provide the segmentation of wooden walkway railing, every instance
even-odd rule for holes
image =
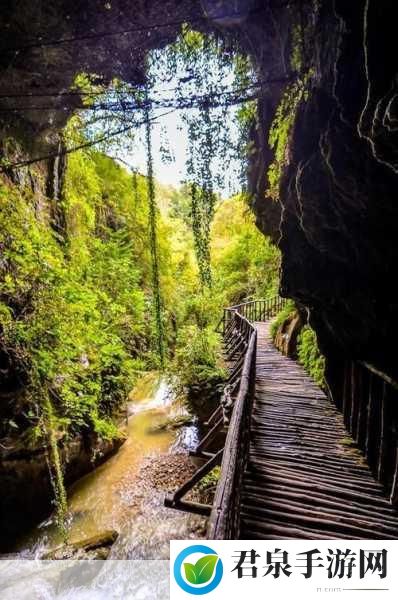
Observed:
[[[286,299],[277,296],[270,298],[250,301],[229,307],[224,309],[224,313],[219,325],[218,330],[222,324],[221,330],[224,336],[228,333],[228,326],[234,319],[238,315],[245,318],[249,323],[250,325],[255,322],[260,322],[265,321],[276,315],[286,304]]]
[[[359,361],[347,361],[341,371],[343,378],[339,389],[335,390],[336,406],[343,414],[345,426],[358,446],[363,452],[376,479],[382,483],[390,497],[390,502],[398,505],[398,382],[368,363]]]
[[[244,471],[246,458],[248,454],[249,434],[249,425],[254,392],[254,386],[256,362],[256,347],[257,333],[254,329],[251,334],[243,366],[238,395],[235,402],[224,448],[220,479],[216,491],[208,529],[208,539],[238,539],[239,524],[240,522],[239,515],[241,482]]]
[[[244,470],[244,463],[248,448],[249,422],[253,397],[256,366],[256,345],[257,333],[253,323],[267,320],[276,315],[287,300],[277,297],[267,299],[256,300],[232,306],[225,309],[217,330],[223,334],[225,359],[229,370],[229,375],[220,404],[207,421],[208,431],[192,455],[205,461],[202,467],[183,485],[173,494],[167,496],[164,503],[167,507],[203,515],[210,516],[208,537],[212,539],[232,539],[238,536],[239,521],[238,516],[240,479]],[[221,463],[221,475],[218,483],[213,506],[185,500],[184,497],[199,481]],[[226,433],[225,444],[209,453],[208,449],[222,433]]]
[[[239,539],[398,539],[398,510],[390,503],[384,487],[376,480],[377,476],[348,433],[343,416],[298,363],[280,353],[273,345],[269,322],[256,324],[257,334],[256,385],[255,396],[251,413],[249,451],[239,493],[241,500],[239,511]],[[370,441],[380,428],[371,411],[362,421],[369,425]],[[372,440],[369,449],[374,448]]]
[[[208,420],[208,431],[192,454],[205,462],[192,477],[165,501],[166,506],[203,515],[209,516],[208,539],[238,539],[302,537],[310,539],[352,538],[357,539],[398,539],[398,488],[398,383],[366,363],[350,362],[344,372],[344,381],[334,394],[338,411],[298,364],[280,354],[272,344],[269,321],[287,302],[278,297],[239,304],[225,309],[218,328],[224,339],[224,355],[230,372],[220,404]],[[207,474],[221,463],[221,472],[212,506],[184,500],[184,496]],[[355,442],[364,454],[364,458],[351,446]],[[346,437],[346,429],[351,433],[353,440]]]

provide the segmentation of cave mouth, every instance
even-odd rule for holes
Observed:
[[[133,13],[130,5],[122,0],[116,0],[89,7],[77,5],[73,13],[64,6],[48,7],[42,1],[23,12],[19,6],[10,7],[2,40],[6,68],[0,73],[0,83],[5,91],[0,97],[0,128],[4,134],[0,150],[3,160],[0,170],[16,182],[28,174],[22,167],[40,164],[45,172],[47,194],[55,198],[52,209],[54,229],[59,232],[65,222],[58,205],[66,156],[75,148],[88,142],[101,150],[107,141],[109,149],[133,170],[143,170],[141,161],[125,160],[134,153],[131,133],[141,124],[141,137],[145,137],[142,126],[149,116],[144,110],[151,109],[154,122],[160,115],[159,106],[165,105],[165,112],[176,107],[187,115],[193,104],[202,115],[201,123],[208,119],[207,136],[209,150],[201,162],[210,162],[217,153],[217,168],[212,167],[215,186],[202,174],[202,182],[222,193],[246,189],[260,229],[277,243],[280,237],[281,206],[279,202],[264,201],[268,187],[268,171],[274,160],[275,150],[269,147],[269,130],[282,95],[303,65],[291,62],[293,24],[297,24],[302,11],[279,3],[254,0],[177,2],[173,0],[163,3],[155,1],[137,4]],[[144,99],[153,82],[148,77],[152,55],[165,56],[188,35],[195,36],[195,31],[208,41],[213,55],[207,66],[216,67],[218,82],[209,78],[211,70],[201,65],[201,85],[193,89],[189,63],[192,49],[185,47],[185,75],[179,81],[172,64],[158,70],[158,77],[164,77],[168,69],[178,88],[167,95]],[[68,133],[74,143],[65,142],[65,131],[73,115],[86,120],[88,140],[73,140],[73,125]],[[198,148],[207,142],[195,140],[195,124],[183,123],[187,130],[185,154],[199,155]],[[156,143],[165,161],[157,161],[156,167],[166,171],[170,153],[158,130]],[[190,156],[181,178],[192,179],[193,160]],[[225,173],[232,173],[232,185],[225,183]],[[225,67],[229,60],[235,82]],[[278,171],[274,184],[274,195],[280,173]],[[236,119],[239,110],[242,118]]]
[[[129,133],[142,123],[148,173],[154,168],[153,136],[156,125],[156,94],[147,75],[151,54],[167,53],[185,31],[198,32],[220,44],[226,54],[249,57],[255,76],[256,108],[244,125],[240,142],[247,145],[248,192],[259,229],[277,243],[282,253],[281,294],[294,300],[314,328],[326,363],[326,377],[331,398],[344,411],[348,429],[357,413],[366,414],[369,428],[374,422],[378,431],[388,431],[389,478],[398,481],[396,451],[397,418],[395,405],[398,370],[395,358],[398,327],[394,272],[398,261],[396,183],[397,170],[396,35],[393,22],[375,0],[358,3],[315,1],[246,0],[226,1],[155,0],[134,2],[116,0],[75,3],[73,13],[64,1],[29,3],[6,2],[1,8],[5,34],[0,38],[0,88],[1,171],[14,185],[32,190],[42,207],[50,195],[52,225],[64,249],[62,188],[67,150],[93,143],[101,149],[103,127],[110,127],[111,140],[123,140],[121,149],[116,142],[111,151],[137,173],[141,165],[128,157],[139,158]],[[188,172],[193,182],[194,201],[198,187],[205,192],[199,199],[203,230],[207,232],[212,196],[224,188],[215,184],[212,162],[218,147],[232,149],[236,140],[229,140],[221,105],[216,107],[216,91],[210,94],[209,70],[202,65],[202,87],[194,92],[196,101],[202,94],[202,102],[196,107],[209,139],[202,139],[194,120],[190,121]],[[163,111],[187,100],[191,79],[188,72],[184,86],[174,84],[160,99]],[[232,84],[222,92],[231,105],[229,91],[239,107],[241,95]],[[73,126],[73,119],[87,120],[83,140]],[[374,436],[370,428],[366,440],[360,430],[354,432],[363,448]],[[206,244],[201,249],[204,266],[206,262]],[[161,149],[167,162],[170,148]],[[220,182],[226,172],[219,164]],[[117,230],[111,215],[107,224]],[[99,105],[93,106],[93,91]]]
[[[21,299],[21,320],[30,321],[25,331],[18,332],[28,352],[21,359],[23,375],[28,374],[20,396],[13,391],[1,436],[1,477],[10,491],[0,508],[2,513],[13,517],[0,524],[8,532],[27,526],[18,516],[30,491],[45,510],[53,488],[60,525],[66,522],[65,482],[82,474],[92,450],[91,468],[103,455],[101,443],[104,437],[106,455],[120,445],[112,419],[125,398],[120,381],[122,377],[120,365],[127,349],[133,355],[150,353],[149,365],[164,367],[164,347],[176,316],[163,301],[159,271],[162,206],[157,206],[156,184],[160,167],[167,175],[173,170],[169,134],[161,119],[173,114],[175,147],[184,145],[182,173],[186,188],[185,220],[193,220],[189,260],[195,263],[194,276],[197,289],[211,288],[210,229],[219,199],[241,191],[247,168],[245,157],[256,114],[255,106],[262,80],[233,31],[248,19],[248,13],[204,13],[199,3],[197,17],[192,3],[168,3],[170,9],[179,4],[180,14],[160,16],[155,4],[128,33],[113,8],[121,3],[108,3],[114,18],[108,35],[104,33],[108,13],[99,11],[100,16],[80,10],[81,24],[74,15],[51,15],[42,4],[44,20],[33,9],[22,15],[16,7],[8,22],[13,35],[7,36],[6,58],[11,59],[1,77],[4,93],[0,94],[1,172],[5,177],[7,211],[22,220],[27,233],[37,237],[26,251],[35,250],[38,267]],[[100,330],[92,331],[92,314],[99,312],[91,285],[93,273],[86,257],[94,258],[102,274],[114,254],[121,257],[119,267],[133,264],[123,253],[133,249],[131,230],[144,247],[142,272],[137,269],[136,279],[143,278],[136,305],[143,306],[142,336],[122,331],[127,340],[123,348],[112,339],[104,351],[105,361],[93,366],[101,341]],[[135,231],[128,215],[112,206],[115,194],[123,200],[128,185],[129,200],[137,197],[136,211],[145,206]],[[75,470],[68,458],[69,445],[84,446],[84,468]],[[209,325],[197,306],[193,317],[214,343],[214,324]],[[243,227],[247,221],[243,199],[233,201]],[[35,470],[17,461],[21,476],[13,488],[16,460],[29,462],[32,451]],[[92,352],[79,352],[80,337],[87,331],[94,336],[86,343]],[[10,307],[14,292],[10,285],[0,299]],[[68,305],[82,295],[82,306],[71,316]],[[206,387],[220,385],[221,372],[216,370]],[[66,332],[59,314],[64,308],[70,322]],[[13,254],[1,267],[12,272]],[[130,284],[130,270],[121,268],[122,277]],[[37,478],[44,480],[40,496],[36,495]],[[13,325],[15,312],[6,310],[4,314]],[[233,301],[239,301],[246,289],[236,291]],[[70,340],[70,329],[76,327],[76,340]],[[108,329],[101,312],[101,329]],[[136,314],[128,314],[133,328]],[[250,219],[249,226],[261,237]],[[65,462],[64,478],[60,465]]]
[[[201,2],[190,3],[186,2],[146,3],[146,7],[137,7],[133,18],[130,8],[120,1],[102,3],[89,9],[79,11],[80,6],[70,15],[65,7],[57,14],[39,3],[24,13],[18,6],[9,12],[5,25],[5,36],[1,39],[5,66],[0,77],[6,93],[1,95],[0,108],[6,115],[5,121],[11,126],[23,120],[27,129],[26,136],[40,138],[41,144],[51,143],[51,135],[64,125],[69,116],[77,109],[88,105],[75,82],[85,73],[92,84],[105,89],[116,81],[138,88],[147,82],[149,53],[163,49],[177,40],[188,28],[226,40],[231,32],[228,43],[235,45],[238,38],[233,32],[237,24],[247,19],[253,2]],[[23,72],[23,78],[14,76]]]
[[[145,83],[148,53],[174,43],[184,23],[203,33],[213,33],[251,57],[259,81],[265,82],[257,107],[257,124],[249,131],[253,149],[249,162],[249,190],[259,229],[279,242],[282,250],[282,292],[309,308],[325,353],[367,359],[396,378],[397,369],[390,355],[395,346],[396,328],[394,292],[389,274],[396,264],[395,237],[396,208],[391,200],[396,186],[396,147],[395,114],[396,70],[394,62],[394,33],[390,23],[372,1],[356,6],[337,2],[335,7],[319,2],[290,3],[273,0],[200,1],[174,0],[131,3],[121,0],[75,4],[73,12],[63,2],[19,4],[9,2],[1,9],[5,32],[1,39],[0,101],[2,172],[6,173],[8,164],[19,164],[38,156],[50,156],[42,165],[44,176],[54,181],[54,154],[60,145],[60,134],[72,113],[83,105],[80,95],[70,95],[78,74],[95,74],[104,87],[116,79],[142,89]],[[307,89],[292,98],[294,108],[288,145],[270,147],[269,141],[275,116],[286,91],[308,75]],[[271,173],[279,184],[279,202],[264,201]],[[25,173],[7,172],[14,182],[27,178]],[[279,166],[269,171],[279,151]],[[50,96],[57,108],[46,109]]]
[[[178,186],[194,184],[225,197],[239,193],[247,187],[247,149],[249,142],[249,133],[255,122],[257,101],[261,84],[248,55],[241,52],[237,44],[225,43],[222,37],[211,32],[200,32],[184,24],[173,42],[150,50],[146,54],[144,82],[133,85],[119,79],[114,79],[105,85],[101,76],[97,74],[78,73],[70,92],[80,96],[82,107],[76,108],[64,131],[62,152],[70,153],[74,147],[73,135],[67,138],[75,122],[82,131],[85,141],[116,159],[133,172],[148,173],[147,152],[150,151],[156,178],[162,183]],[[148,122],[151,136],[150,147],[145,149]]]
[[[0,112],[5,115],[3,133],[13,134],[20,144],[13,148],[4,139],[3,154],[21,159],[3,163],[2,171],[11,174],[14,170],[46,161],[54,173],[47,183],[47,195],[56,201],[61,194],[63,164],[66,156],[79,148],[92,146],[105,151],[133,171],[143,172],[142,151],[136,147],[144,144],[144,125],[149,119],[156,129],[153,148],[161,157],[155,166],[168,164],[170,171],[176,153],[182,164],[182,154],[186,155],[185,166],[177,165],[184,182],[191,178],[195,169],[193,154],[199,155],[199,146],[207,143],[208,149],[201,149],[212,164],[213,185],[222,192],[237,193],[246,185],[247,166],[245,154],[249,141],[249,130],[255,126],[256,105],[263,83],[250,54],[242,45],[237,35],[226,32],[225,27],[236,27],[250,12],[246,4],[243,13],[235,2],[226,16],[226,8],[204,2],[202,17],[192,18],[193,26],[187,21],[163,21],[158,17],[158,25],[142,25],[136,29],[148,35],[134,60],[134,69],[126,56],[133,56],[137,48],[131,41],[123,50],[125,54],[116,62],[108,46],[124,46],[124,35],[92,33],[56,40],[42,38],[42,44],[21,46],[28,53],[63,52],[66,45],[87,41],[92,48],[91,65],[75,59],[68,72],[69,82],[59,80],[47,65],[31,81],[25,77],[22,90],[14,89],[0,97]],[[162,32],[164,28],[173,30],[166,38],[156,39],[157,28]],[[227,183],[224,178],[235,173],[235,181]],[[78,127],[83,133],[82,140],[75,134]],[[206,132],[199,141],[199,132],[206,127]],[[62,226],[54,214],[55,227]],[[20,155],[25,152],[30,155],[25,161]],[[175,143],[173,148],[168,147],[170,138]],[[96,59],[99,55],[104,59],[100,65]]]

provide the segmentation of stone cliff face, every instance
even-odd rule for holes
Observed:
[[[329,359],[360,359],[368,361],[395,378],[398,374],[393,356],[397,334],[394,271],[398,256],[395,241],[397,226],[397,206],[395,200],[397,185],[397,67],[395,58],[393,26],[387,16],[392,2],[378,3],[371,0],[346,3],[338,0],[332,2],[310,2],[278,9],[274,4],[274,16],[279,26],[272,30],[263,25],[263,40],[255,39],[253,54],[262,77],[280,78],[281,82],[266,87],[260,105],[258,126],[251,136],[257,150],[252,161],[250,179],[258,225],[263,232],[273,237],[282,250],[281,293],[308,307],[323,351]],[[286,83],[281,78],[289,75],[288,62],[293,49],[292,33],[298,25],[305,34],[302,39],[305,67],[310,73],[307,96],[298,104],[286,151],[286,159],[280,183],[279,203],[266,198],[267,171],[275,155],[268,145],[269,130]],[[249,20],[245,25],[248,32],[261,26],[258,19],[254,27]]]
[[[397,121],[398,115],[397,65],[395,57],[395,32],[389,16],[394,8],[391,2],[378,3],[373,0],[346,2],[336,0],[332,2],[318,2],[302,14],[304,31],[310,31],[311,45],[305,48],[305,62],[310,74],[307,93],[298,105],[287,145],[279,192],[281,211],[280,225],[274,236],[282,252],[281,293],[308,309],[311,324],[316,331],[320,348],[326,359],[326,379],[331,397],[343,413],[346,426],[365,455],[376,477],[383,483],[392,503],[398,503],[398,413],[397,409],[398,367],[395,359],[398,330],[394,272],[398,257],[397,235],[398,211],[396,200],[398,178],[397,161]],[[276,210],[273,202],[263,197],[269,181],[258,177],[254,205],[260,229],[268,233]],[[269,163],[269,150],[258,145],[258,156],[267,170]],[[276,95],[271,93],[263,102],[272,102]]]
[[[312,320],[325,354],[368,360],[395,377],[397,368],[393,359],[397,328],[395,317],[397,306],[394,290],[394,266],[397,262],[398,249],[395,243],[397,224],[397,206],[395,201],[397,185],[395,120],[397,116],[396,93],[396,66],[393,47],[393,31],[388,22],[387,5],[373,2],[335,2],[333,8],[320,15],[314,46],[314,81],[307,100],[299,107],[289,145],[290,159],[284,174],[281,189],[281,201],[283,208],[280,245],[283,257],[281,290],[283,294],[296,299],[311,309]]]
[[[55,507],[51,500],[54,494],[48,472],[48,450],[44,447],[37,447],[33,453],[25,448],[1,449],[0,460],[0,483],[2,491],[0,502],[0,552],[7,551],[12,548],[15,536],[25,532],[41,519],[46,518]],[[119,449],[124,440],[105,441],[92,434],[84,436],[80,435],[60,444],[60,454],[64,471],[64,478],[67,486],[91,471]]]

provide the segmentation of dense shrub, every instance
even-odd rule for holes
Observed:
[[[325,383],[324,375],[325,369],[325,359],[321,354],[318,347],[316,332],[307,324],[302,330],[299,336],[297,349],[299,361],[314,380],[320,387],[324,387]]]
[[[117,434],[110,418],[116,407],[120,405],[133,382],[136,371],[146,366],[143,357],[147,335],[145,296],[142,287],[143,270],[138,261],[139,244],[137,238],[145,236],[145,228],[132,219],[131,178],[111,161],[100,155],[78,153],[69,158],[63,208],[67,228],[62,241],[52,228],[44,201],[18,189],[11,185],[2,184],[0,188],[0,243],[2,250],[0,285],[0,314],[2,346],[17,355],[30,379],[26,395],[27,411],[34,425],[35,406],[40,405],[44,390],[48,390],[52,399],[59,429],[65,432],[76,431],[87,427],[106,437]]]

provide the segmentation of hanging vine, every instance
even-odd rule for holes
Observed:
[[[228,132],[226,126],[228,106],[213,108],[208,100],[204,100],[195,111],[185,113],[183,119],[187,127],[189,146],[189,156],[187,162],[187,171],[188,179],[191,183],[191,215],[196,257],[202,289],[206,287],[211,288],[212,282],[210,241],[211,226],[214,215],[216,200],[214,189],[215,182],[223,188],[222,166],[223,160],[227,158],[232,145],[228,137]],[[215,39],[201,36],[195,32],[185,35],[179,47],[179,55],[186,64],[186,70],[194,74],[196,94],[213,93],[225,78],[225,60]]]
[[[211,224],[214,216],[215,196],[213,189],[213,182],[211,166],[212,159],[214,158],[214,148],[210,110],[207,103],[200,110],[200,119],[202,123],[203,141],[199,138],[200,144],[201,160],[195,169],[194,161],[196,157],[192,148],[190,173],[194,176],[197,170],[200,184],[193,184],[192,203],[192,226],[195,243],[195,248],[199,271],[200,278],[202,286],[211,287],[212,283],[210,240]],[[193,138],[192,126],[197,126],[196,122],[189,125],[188,130]]]
[[[149,231],[149,237],[151,257],[152,275],[152,286],[154,306],[154,316],[155,322],[157,351],[161,368],[163,368],[165,356],[164,333],[162,314],[162,302],[160,285],[159,268],[157,231],[157,213],[153,165],[152,142],[152,137],[150,115],[149,104],[148,101],[144,112],[145,116],[145,132],[147,160],[147,181],[148,203]]]
[[[195,253],[199,271],[199,275],[202,286],[212,287],[212,277],[210,261],[210,248],[209,239],[210,223],[203,218],[203,206],[206,204],[203,201],[204,192],[198,187],[196,183],[191,183],[191,213],[192,227],[194,242]],[[205,231],[203,227],[204,222],[207,222]]]
[[[136,214],[139,203],[138,181],[138,177],[137,172],[134,168],[132,171],[132,185],[133,189],[134,209],[134,213]]]
[[[55,522],[65,544],[68,540],[67,521],[67,514],[68,510],[67,497],[62,469],[62,464],[55,432],[56,428],[55,417],[48,390],[45,385],[42,388],[42,403],[40,420],[42,433],[47,445],[46,452],[46,460],[49,473],[50,479],[54,494],[55,514]]]

